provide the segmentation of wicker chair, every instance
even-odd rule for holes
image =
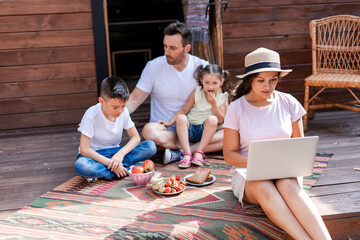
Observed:
[[[360,113],[360,100],[353,91],[355,88],[360,89],[360,17],[347,15],[338,15],[310,21],[310,32],[312,43],[312,75],[306,78],[305,81],[304,107],[308,114],[304,116],[304,130],[306,131],[308,127],[308,117],[312,117],[316,109],[330,108],[337,107],[358,112]],[[356,101],[346,102],[335,102],[319,98],[318,96],[325,88],[342,88],[347,89]],[[323,95],[327,94],[324,91]]]

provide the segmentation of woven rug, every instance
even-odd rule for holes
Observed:
[[[207,158],[206,165],[216,177],[216,182],[210,185],[202,187],[188,187],[181,195],[167,196],[158,195],[153,192],[150,185],[145,187],[136,187],[129,178],[115,181],[107,181],[99,180],[94,183],[87,183],[82,177],[75,177],[37,199],[32,203],[0,223],[0,239],[108,239],[246,239],[250,240],[259,239],[284,239],[286,234],[269,220],[260,208],[242,209],[236,198],[232,194],[231,187],[230,166],[225,163],[221,156],[213,156]],[[305,180],[305,189],[309,190],[319,177],[330,159],[329,155],[317,156],[313,175]],[[185,176],[194,171],[195,167],[184,170],[180,170],[175,163],[167,165],[156,164],[156,171],[161,171],[165,177],[174,174]]]

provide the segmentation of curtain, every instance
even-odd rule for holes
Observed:
[[[193,31],[192,54],[197,56],[210,62],[214,62],[214,55],[211,46],[211,39],[209,35],[209,15],[205,16],[207,6],[210,2],[207,0],[188,0],[187,6],[187,10],[186,23],[191,26]]]

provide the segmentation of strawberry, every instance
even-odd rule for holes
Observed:
[[[175,177],[170,177],[169,181],[173,183],[174,183],[175,179]]]
[[[169,181],[165,184],[165,187],[171,187],[172,183],[173,182]]]
[[[171,193],[172,189],[169,187],[165,187],[165,191],[163,192],[167,193]]]

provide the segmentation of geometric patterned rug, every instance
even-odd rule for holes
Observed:
[[[231,187],[230,166],[223,161],[220,156],[209,156],[206,161],[206,165],[216,177],[216,182],[210,185],[202,187],[188,187],[183,193],[169,197],[155,194],[149,185],[145,187],[136,187],[128,177],[120,180],[109,181],[99,180],[94,183],[88,183],[82,178],[77,176],[38,198],[32,203],[0,223],[0,239],[87,239],[117,239],[241,239],[245,240],[266,239],[285,239],[286,233],[277,227],[270,221],[259,207],[242,209],[236,198],[232,194]],[[304,188],[308,191],[326,167],[331,155],[317,156],[313,176],[304,180]],[[183,177],[194,171],[195,166],[181,171],[174,162],[168,165],[156,164],[155,169],[167,176],[178,174]]]

